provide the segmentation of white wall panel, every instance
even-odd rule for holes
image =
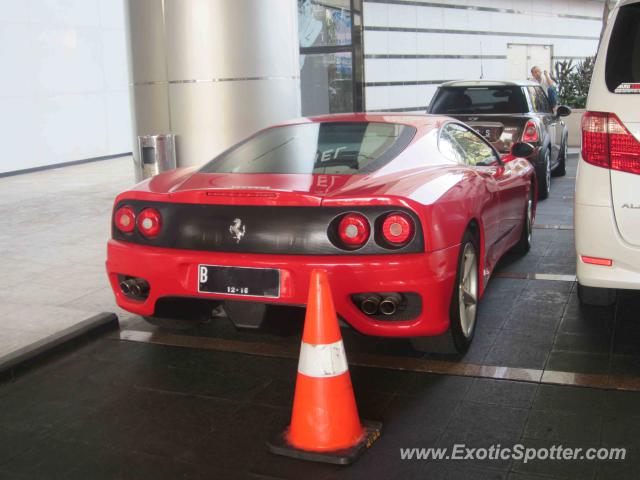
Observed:
[[[389,81],[414,81],[417,77],[417,59],[389,59]]]
[[[0,22],[0,63],[3,67],[0,77],[0,97],[19,97],[28,96],[33,90],[33,76],[34,71],[31,52],[31,37],[28,24],[24,23],[6,23]],[[20,48],[12,48],[11,45],[20,45]]]
[[[120,0],[100,0],[99,2],[101,26],[104,27],[118,29],[122,29],[124,24],[124,3]]]
[[[441,80],[446,79],[445,74],[445,67],[444,67],[446,60],[442,59],[419,59],[417,62],[417,78],[424,80]]]
[[[33,23],[38,23],[48,25],[71,25],[75,27],[100,27],[100,8],[98,0],[25,0],[28,4],[30,20]],[[119,2],[113,1],[114,4]]]
[[[367,25],[372,26],[384,26],[388,25],[389,20],[388,15],[389,4],[373,3],[369,3],[365,2],[363,6],[363,14],[366,19]]]
[[[390,4],[388,8],[388,23],[397,27],[417,27],[417,11],[418,7],[414,5],[410,5]]]
[[[402,108],[413,107],[420,104],[417,96],[418,90],[416,85],[408,85],[406,86],[393,86],[389,87],[389,100],[390,102],[385,108],[397,107]]]
[[[566,14],[570,11],[570,7],[569,6],[570,2],[567,0],[554,0],[551,5],[551,13],[554,14]]]
[[[487,2],[480,0],[424,0],[425,4],[399,5],[395,3],[370,3],[364,0],[364,55],[407,55],[402,59],[367,58],[365,64],[365,81],[383,85],[366,88],[366,109],[388,109],[412,107],[408,103],[415,96],[416,106],[422,106],[430,99],[437,85],[399,85],[405,82],[480,78],[482,70],[483,78],[504,79],[507,73],[507,44],[514,43],[552,46],[553,55],[557,57],[584,57],[595,54],[598,39],[588,38],[583,39],[561,38],[565,36],[599,37],[603,1],[591,0],[494,0]],[[369,26],[379,28],[414,29],[418,31],[368,31]],[[489,7],[489,11],[467,8],[433,7],[434,3],[451,5],[457,7]],[[441,55],[459,58],[427,58]],[[419,30],[450,30],[443,32],[419,31]],[[483,55],[482,63],[476,56]],[[571,18],[580,16],[592,18]]]
[[[417,26],[420,28],[433,28],[437,29],[444,28],[444,12],[442,8],[428,7],[416,7],[417,19]]]
[[[39,150],[40,138],[34,139],[29,135],[35,124],[35,98],[28,96],[18,96],[12,97],[0,97],[0,130],[2,134],[2,155],[0,155],[0,164],[4,171],[19,169],[23,165],[33,166],[37,164],[41,155]]]
[[[388,54],[416,54],[417,50],[417,34],[414,32],[389,32]]]
[[[367,110],[372,111],[382,110],[383,109],[388,108],[389,102],[389,91],[390,87],[365,87],[365,95],[367,99]]]
[[[365,60],[365,68],[367,76],[367,82],[388,82],[389,76],[389,59],[383,58],[370,58]]]
[[[519,2],[512,0],[492,0],[491,5],[491,6],[495,8],[506,9],[513,9],[514,7],[514,3],[519,3]],[[477,2],[468,2],[469,4],[476,5],[479,3]]]
[[[0,21],[15,22],[21,22],[26,23],[28,20],[28,5],[26,1],[8,0],[0,0]]]
[[[0,129],[3,133],[3,154],[0,158],[0,173],[121,153],[131,152],[130,117],[126,54],[124,39],[123,7],[121,0],[0,0],[0,64],[3,68],[0,78]]]
[[[35,110],[35,123],[30,130],[40,139],[45,150],[39,160],[41,165],[47,164],[50,157],[57,163],[65,161],[67,157],[78,159],[91,157],[95,151],[103,152],[107,151],[106,104],[102,95],[98,94],[83,94],[79,95],[62,95],[48,96],[38,99]]]
[[[468,10],[448,9],[444,9],[444,19],[443,28],[448,29],[461,30],[465,30],[469,29],[469,21],[468,23],[469,12]]]
[[[492,26],[491,23],[491,13],[484,11],[476,11],[468,14],[468,29],[478,31],[491,31]]]
[[[536,0],[534,3],[533,1],[531,5],[531,9],[534,13],[535,12],[543,13],[552,12],[552,6],[553,0]]]
[[[131,150],[131,116],[128,114],[130,108],[130,103],[129,94],[126,90],[109,92],[105,96],[107,123],[107,151],[112,152],[126,152]],[[127,114],[123,116],[123,111]]]
[[[369,30],[364,32],[364,53],[368,55],[369,54],[387,54],[389,45],[389,36],[390,32],[384,31],[373,31]]]
[[[454,60],[446,60],[444,66],[444,80],[450,79],[452,80],[461,79],[476,79],[480,78],[480,61],[475,59],[469,59],[464,61]]]
[[[426,33],[418,32],[416,38],[416,54],[425,54],[438,55],[443,53],[444,45],[444,36],[439,33]]]
[[[481,52],[481,43],[483,50],[486,39],[484,36],[475,36],[471,39],[469,35],[463,34],[447,34],[444,38],[444,43],[443,54],[452,55],[479,55]]]
[[[105,86],[102,62],[100,32],[96,29],[65,27],[56,27],[52,28],[35,23],[32,27],[33,41],[32,58],[35,68],[35,85],[38,94],[80,93],[93,92],[104,90]]]
[[[101,45],[103,61],[101,66],[104,74],[106,89],[112,91],[116,90],[121,91],[128,83],[127,69],[123,67],[123,61],[126,66],[126,44],[124,36],[120,30],[112,29],[105,29],[101,34]]]

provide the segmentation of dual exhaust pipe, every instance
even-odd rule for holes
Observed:
[[[360,308],[362,312],[368,315],[374,315],[378,313],[388,316],[394,315],[397,311],[398,307],[402,301],[402,296],[397,293],[386,293],[381,295],[373,293],[375,294],[368,294],[360,301]]]
[[[119,285],[122,292],[123,293],[128,296],[133,297],[143,298],[147,297],[149,290],[149,285],[147,281],[141,278],[130,278],[123,281]]]

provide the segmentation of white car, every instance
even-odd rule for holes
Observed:
[[[576,182],[575,211],[575,239],[577,258],[578,293],[582,304],[609,305],[615,303],[616,289],[640,289],[640,0],[621,0],[611,16],[598,53],[587,102],[587,110],[582,120],[582,147]]]

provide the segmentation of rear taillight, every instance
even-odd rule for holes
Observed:
[[[528,143],[534,143],[539,141],[539,135],[537,127],[533,120],[529,120],[526,124],[523,132],[521,141]]]
[[[126,233],[130,233],[135,229],[136,218],[134,210],[129,206],[123,206],[116,211],[114,215],[114,221],[115,225],[121,232]]]
[[[338,224],[338,236],[345,247],[353,249],[361,247],[367,242],[370,234],[370,228],[368,220],[364,215],[356,213],[350,213],[343,217]]]
[[[137,224],[138,229],[145,237],[152,238],[157,236],[160,232],[162,224],[161,215],[156,209],[150,208],[146,208],[138,215]]]
[[[582,130],[582,158],[589,163],[601,167],[610,168],[609,152],[608,137],[607,132],[608,114],[601,112],[585,112],[582,118],[581,126]]]
[[[601,266],[612,266],[613,262],[612,259],[601,258],[599,257],[594,257],[582,255],[581,258],[584,263],[589,264]]]
[[[640,174],[640,142],[631,134],[620,120],[614,113],[600,112],[586,112],[582,119],[582,158],[587,162],[597,166],[636,174]]]
[[[394,246],[401,246],[407,243],[413,236],[414,230],[414,223],[412,219],[409,215],[402,213],[392,213],[385,218],[382,225],[382,235],[385,241]]]

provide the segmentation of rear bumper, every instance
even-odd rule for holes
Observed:
[[[575,202],[575,238],[577,258],[576,270],[578,281],[584,286],[605,288],[640,289],[640,249],[629,245],[621,237],[617,229],[611,205],[605,206],[588,205]],[[614,262],[611,267],[586,264],[581,259],[581,255],[610,259]]]
[[[577,172],[574,210],[575,238],[577,259],[576,269],[578,280],[584,286],[605,288],[640,289],[640,249],[630,245],[619,235],[612,205],[610,171],[587,163],[580,157]],[[582,255],[610,259],[614,262],[611,267],[586,264],[580,259]]]
[[[328,273],[337,313],[354,328],[363,334],[385,336],[422,336],[437,335],[446,331],[449,325],[449,309],[455,278],[459,246],[422,254],[347,256],[313,256],[236,254],[157,248],[109,240],[106,267],[118,306],[126,310],[144,316],[153,316],[158,299],[168,297],[206,298],[216,300],[240,300],[303,306],[307,301],[310,272],[314,268],[325,268]],[[281,272],[280,298],[274,299],[203,293],[198,292],[197,268],[201,264],[262,268],[278,268]],[[420,295],[423,309],[416,318],[406,321],[380,321],[367,316],[351,301],[351,295],[366,292],[414,292]],[[118,275],[141,277],[150,283],[149,297],[144,301],[133,300],[120,292]]]

